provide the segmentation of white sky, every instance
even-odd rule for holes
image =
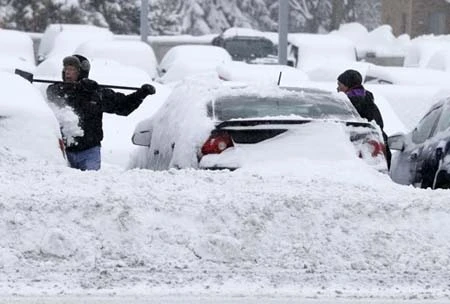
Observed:
[[[276,162],[232,172],[208,172],[189,169],[164,171],[126,170],[125,164],[134,147],[129,142],[136,123],[152,115],[170,93],[171,86],[157,84],[157,94],[147,98],[136,112],[125,118],[106,114],[104,119],[103,166],[99,172],[81,172],[64,166],[53,143],[57,129],[39,93],[43,89],[32,85],[15,75],[2,73],[0,80],[3,97],[0,101],[0,116],[9,116],[13,119],[0,118],[0,270],[0,295],[119,295],[212,295],[241,296],[256,295],[331,298],[449,299],[450,192],[443,190],[423,190],[395,184],[388,177],[355,160],[339,161],[300,159],[296,163]],[[411,129],[445,88],[440,86],[408,86],[370,85],[391,132]],[[100,83],[125,82],[130,68],[114,64],[114,73],[102,77],[100,66],[93,74]],[[46,124],[48,138],[42,140],[37,130]],[[150,80],[144,77],[136,79],[125,85],[139,85]],[[335,91],[336,82],[322,82],[321,86]],[[45,151],[55,157],[43,157],[38,151]],[[43,119],[29,113],[46,113]],[[20,125],[15,122],[25,116]]]

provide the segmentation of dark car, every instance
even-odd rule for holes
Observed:
[[[450,96],[441,100],[431,107],[431,108],[410,133],[406,134],[399,134],[389,137],[389,145],[392,150],[399,150],[394,155],[390,174],[392,179],[397,183],[424,188],[441,188],[446,189],[450,188]]]
[[[271,40],[265,37],[254,35],[250,35],[246,32],[230,31],[234,29],[230,29],[229,31],[226,31],[212,40],[212,44],[226,49],[235,61],[244,61],[250,63],[257,62],[268,63],[272,63],[271,60],[275,63],[277,63],[277,48]]]

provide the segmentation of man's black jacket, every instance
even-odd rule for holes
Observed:
[[[99,145],[103,137],[102,122],[103,112],[116,114],[126,116],[132,112],[142,103],[143,99],[139,94],[134,93],[127,95],[105,88],[96,87],[95,89],[86,87],[79,83],[67,84],[69,83],[58,83],[50,85],[47,89],[47,97],[49,101],[54,103],[60,107],[67,105],[71,107],[79,118],[79,125],[83,132],[83,136],[77,136],[69,144],[63,131],[63,137],[65,140],[67,151],[75,152],[85,150]]]

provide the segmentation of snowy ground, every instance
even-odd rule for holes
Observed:
[[[450,192],[442,190],[422,190],[393,184],[387,176],[354,162],[312,164],[306,160],[294,168],[280,166],[275,173],[271,167],[233,172],[209,172],[190,170],[174,170],[163,172],[140,170],[124,171],[115,167],[107,167],[98,172],[82,172],[63,167],[54,167],[17,157],[1,150],[0,192],[2,199],[0,205],[0,267],[3,274],[0,280],[0,294],[21,296],[40,295],[122,295],[252,296],[261,295],[285,297],[421,299],[450,299],[450,264],[448,240],[450,236]]]
[[[296,303],[309,304],[445,304],[445,301],[433,300],[417,300],[410,299],[406,300],[378,299],[359,299],[337,298],[321,299],[317,298],[311,299],[300,299],[296,297],[282,297],[278,296],[270,297],[265,296],[244,297],[240,296],[230,297],[219,296],[215,297],[207,297],[201,296],[197,297],[163,296],[156,296],[152,295],[151,297],[139,296],[130,296],[126,297],[120,296],[84,296],[80,297],[66,296],[42,297],[22,297],[4,298],[2,303],[15,304],[28,304],[32,303],[41,304],[77,304],[81,303],[88,304],[120,304],[124,303],[137,304],[207,304],[211,303],[220,304],[292,304]]]

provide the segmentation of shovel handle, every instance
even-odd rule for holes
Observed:
[[[26,79],[30,82],[32,83],[34,82],[47,83],[58,84],[65,83],[67,82],[49,80],[41,79],[34,79],[33,74],[19,69],[15,69],[15,74],[16,74]],[[116,89],[133,90],[137,90],[140,88],[136,87],[123,86],[115,85],[99,84],[99,87],[106,88]]]
[[[137,90],[140,88],[138,87],[134,87],[124,86],[114,85],[98,84],[99,87],[104,88],[118,89],[131,90]],[[56,81],[47,80],[39,79],[33,79],[33,82],[49,83],[58,84],[63,84],[68,82]]]

